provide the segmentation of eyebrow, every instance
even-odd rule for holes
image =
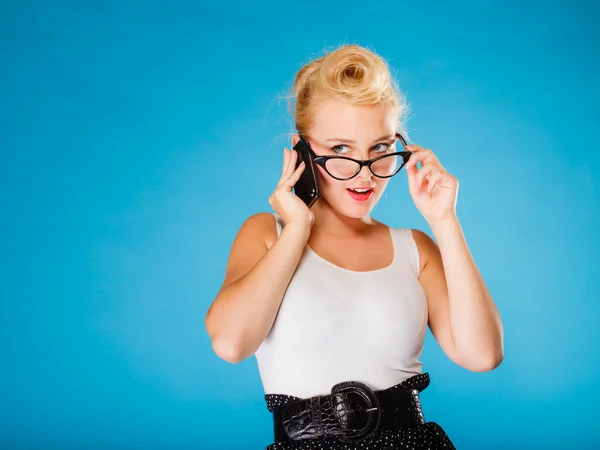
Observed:
[[[355,144],[356,142],[357,141],[351,139],[337,138],[329,138],[324,141],[329,142],[338,142],[346,144]],[[387,140],[395,140],[396,136],[392,134],[392,135],[387,134],[383,136],[374,140],[373,143],[382,141]]]

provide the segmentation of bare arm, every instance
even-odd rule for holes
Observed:
[[[424,266],[419,279],[427,297],[429,308],[429,325],[432,333],[448,357],[458,364],[472,371],[489,371],[498,366],[503,358],[503,334],[501,318],[494,302],[471,255],[457,219],[447,222],[432,224],[432,230],[439,243],[439,247],[431,237],[419,230],[413,230],[413,234],[423,257]]]
[[[267,246],[269,231],[274,232],[274,217],[266,212],[251,217],[244,223],[234,241],[227,266],[225,279],[222,287],[206,315],[206,327],[212,342],[213,349],[218,356],[231,363],[236,363],[254,354],[271,329],[288,285],[297,266],[310,233],[310,227],[291,223],[285,227],[269,250]]]
[[[223,285],[208,311],[205,320],[206,327],[212,342],[213,349],[218,356],[229,362],[236,363],[254,354],[272,328],[285,292],[296,269],[310,234],[314,216],[302,200],[291,191],[304,169],[304,161],[297,166],[297,152],[284,149],[282,174],[275,190],[269,198],[269,203],[286,224],[278,239],[273,215],[268,213],[256,214],[245,221],[235,239],[230,253]]]

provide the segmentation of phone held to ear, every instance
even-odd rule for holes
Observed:
[[[320,188],[317,171],[311,155],[303,139],[300,139],[294,147],[294,152],[295,150],[298,154],[296,169],[303,160],[305,163],[305,167],[299,179],[294,186],[294,193],[310,208],[320,196]]]

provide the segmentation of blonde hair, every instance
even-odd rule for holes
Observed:
[[[296,128],[301,135],[307,133],[314,125],[314,111],[323,100],[336,99],[359,105],[376,105],[394,113],[398,120],[398,131],[405,134],[404,119],[408,112],[408,106],[395,81],[385,60],[370,50],[355,44],[341,46],[306,64],[297,72],[288,96],[288,103]]]

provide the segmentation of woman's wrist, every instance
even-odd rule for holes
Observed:
[[[302,221],[294,222],[293,221],[287,224],[286,224],[283,230],[282,234],[286,232],[286,235],[292,235],[296,238],[307,242],[311,232],[312,227],[312,223],[308,222],[300,222]]]

